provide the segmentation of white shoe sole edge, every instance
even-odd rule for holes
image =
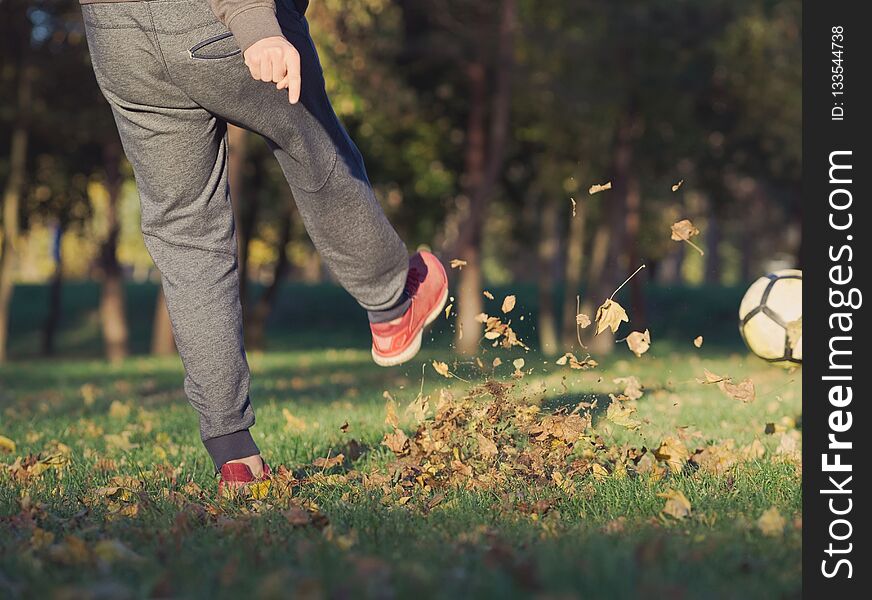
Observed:
[[[443,310],[448,298],[448,290],[447,286],[436,308],[430,313],[425,321],[423,326],[410,346],[403,352],[397,355],[389,357],[384,357],[376,354],[374,346],[371,351],[374,362],[378,365],[384,367],[396,366],[404,363],[414,358],[421,349],[424,330],[437,319],[439,315]]]

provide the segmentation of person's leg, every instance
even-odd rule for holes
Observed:
[[[360,153],[335,114],[326,93],[322,70],[304,18],[296,10],[293,0],[277,0],[277,15],[284,34],[301,54],[302,90],[300,103],[289,105],[287,92],[267,83],[253,79],[229,30],[197,3],[149,2],[154,14],[158,38],[173,79],[194,101],[221,118],[261,134],[273,150],[287,179],[308,232],[325,263],[343,287],[368,311],[373,321],[394,319],[405,311],[410,301],[403,295],[410,261],[407,249],[385,216],[372,190]]]
[[[176,343],[185,368],[185,392],[200,416],[200,435],[218,469],[226,462],[257,456],[259,452],[248,430],[256,421],[249,399],[249,370],[243,346],[241,309],[238,289],[237,248],[227,182],[226,123],[196,104],[171,81],[156,43],[146,2],[90,4],[82,6],[91,58],[99,87],[110,104],[126,155],[132,165],[141,201],[141,227],[148,250],[159,269]]]

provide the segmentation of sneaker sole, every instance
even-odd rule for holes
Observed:
[[[410,345],[402,352],[396,355],[388,357],[377,354],[374,347],[372,349],[372,358],[377,365],[384,367],[396,366],[407,362],[416,356],[421,349],[424,330],[437,319],[439,315],[443,310],[448,298],[448,290],[447,285],[436,308],[429,314],[422,327]]]

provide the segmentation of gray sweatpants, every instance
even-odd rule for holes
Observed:
[[[409,258],[406,247],[387,220],[371,188],[360,153],[333,111],[325,89],[323,74],[305,17],[297,12],[293,0],[276,0],[277,14],[283,33],[301,54],[302,86],[301,102],[291,105],[286,90],[277,90],[275,84],[253,80],[233,36],[211,11],[206,0],[148,0],[133,2],[84,4],[81,8],[97,83],[111,107],[125,153],[132,165],[141,201],[141,228],[148,251],[160,272],[175,339],[185,370],[185,393],[200,416],[200,436],[218,468],[228,460],[258,453],[249,431],[255,420],[249,397],[250,375],[243,344],[241,305],[238,291],[237,246],[227,178],[227,122],[263,135],[279,162],[312,241],[336,279],[371,314],[389,313],[402,303]]]

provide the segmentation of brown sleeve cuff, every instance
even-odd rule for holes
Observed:
[[[274,8],[267,5],[256,5],[245,9],[231,16],[228,20],[227,25],[243,52],[256,42],[264,38],[283,35],[277,20]]]

